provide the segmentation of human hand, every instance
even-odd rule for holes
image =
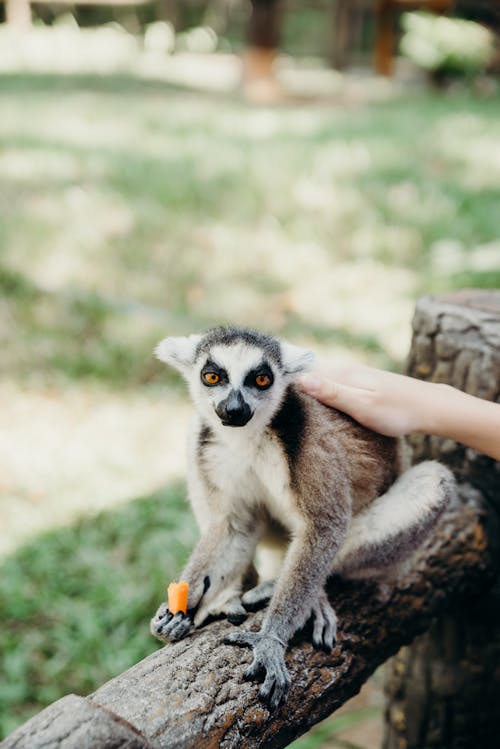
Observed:
[[[413,432],[429,434],[459,442],[499,461],[500,457],[500,403],[490,402],[463,392],[446,384],[430,382],[361,365],[349,365],[328,368],[321,372],[312,372],[302,376],[299,381],[304,391],[326,404],[345,412],[367,427],[388,436],[398,437]]]
[[[326,404],[347,413],[360,423],[387,436],[401,436],[410,432],[432,430],[432,425],[429,421],[429,414],[432,414],[432,401],[439,399],[442,389],[448,386],[440,386],[405,376],[361,365],[343,365],[305,374],[298,380],[304,391]]]

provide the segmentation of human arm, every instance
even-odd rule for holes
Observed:
[[[429,382],[365,366],[352,365],[343,367],[329,368],[325,371],[308,373],[300,379],[303,390],[326,404],[345,412],[364,425],[383,434],[391,436],[400,436],[413,432],[429,434],[457,441],[500,461],[500,404],[480,399],[447,385]]]

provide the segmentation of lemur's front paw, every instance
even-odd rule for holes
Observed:
[[[273,635],[256,632],[233,632],[224,639],[224,643],[253,648],[254,660],[244,673],[244,679],[264,679],[259,692],[259,698],[268,705],[271,709],[275,709],[285,702],[291,681],[284,659],[285,644]]]
[[[325,591],[322,591],[316,603],[312,606],[313,626],[313,634],[312,638],[314,646],[329,651],[332,649],[337,637],[337,618],[335,612],[330,604]]]
[[[175,641],[182,639],[190,631],[193,626],[193,621],[191,617],[180,612],[174,615],[169,611],[166,603],[162,603],[155,615],[151,621],[150,629],[153,636],[164,642]]]

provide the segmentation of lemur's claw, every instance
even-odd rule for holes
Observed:
[[[193,625],[192,619],[181,612],[178,612],[173,618],[167,627],[169,627],[168,635],[169,641],[176,641],[182,639],[191,629]]]
[[[235,632],[230,634],[224,639],[224,643],[247,647],[252,647],[254,654],[254,659],[243,675],[244,679],[251,679],[262,680],[262,675],[265,675],[263,684],[259,691],[259,697],[272,711],[285,702],[291,681],[284,659],[285,646],[275,636],[263,634],[259,632]]]
[[[332,650],[334,644],[337,638],[337,618],[325,592],[323,591],[318,599],[317,603],[312,608],[312,615],[314,620],[312,640],[314,647],[325,650],[328,652]]]
[[[155,616],[151,621],[151,633],[157,638],[163,641],[175,641],[183,638],[189,632],[193,625],[192,618],[179,612],[174,616],[168,609],[167,604],[163,603],[159,608]]]

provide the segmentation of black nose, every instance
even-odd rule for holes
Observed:
[[[236,391],[232,390],[227,398],[220,402],[215,409],[217,414],[225,426],[231,426],[236,427],[243,426],[249,421],[252,416],[251,409],[244,399],[240,391]]]

